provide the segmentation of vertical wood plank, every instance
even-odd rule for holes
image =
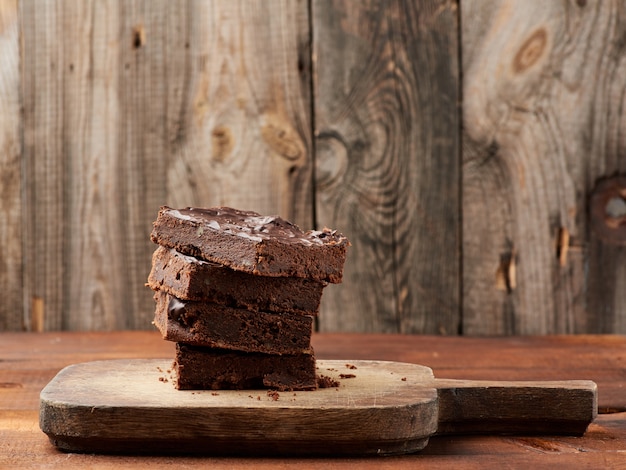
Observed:
[[[22,252],[21,192],[22,188],[21,175],[20,112],[19,87],[20,83],[19,56],[19,26],[17,1],[9,0],[0,3],[0,107],[1,111],[0,116],[0,290],[3,294],[3,300],[0,306],[0,331],[23,329]]]
[[[177,121],[172,123],[177,130],[167,168],[167,203],[173,207],[226,205],[266,213],[277,213],[307,228],[313,225],[311,167],[310,41],[308,7],[306,0],[291,1],[283,0],[256,2],[240,1],[194,2],[194,12],[189,25],[189,54],[179,67],[187,80],[183,85],[181,104]]]
[[[28,310],[27,317],[30,322],[32,305],[37,305],[37,312],[46,312],[42,327],[48,329],[62,329],[64,257],[63,258],[64,212],[63,208],[65,164],[62,135],[62,121],[59,117],[62,97],[61,60],[62,48],[60,42],[62,33],[57,12],[59,4],[50,2],[40,3],[23,1],[18,4],[22,33],[21,63],[23,90],[24,126],[23,150],[25,191],[24,222],[24,278],[25,306]]]
[[[144,286],[149,270],[154,246],[148,239],[159,206],[165,202],[167,193],[165,172],[170,156],[170,143],[173,138],[168,127],[180,104],[180,81],[175,80],[182,71],[174,69],[176,57],[187,55],[187,26],[195,11],[192,2],[179,2],[135,0],[130,2],[120,2],[120,52],[118,60],[118,99],[121,105],[117,131],[117,162],[112,175],[118,182],[118,197],[123,198],[117,211],[112,213],[110,222],[124,235],[121,244],[114,246],[118,264],[115,271],[122,274],[117,280],[116,290],[119,294],[131,289],[133,294],[125,298],[122,294],[120,310],[130,310],[133,314],[125,317],[123,328],[151,328],[154,306],[151,293]]]
[[[319,224],[338,228],[350,238],[353,245],[349,253],[343,285],[328,287],[324,294],[320,325],[323,330],[337,330],[457,334],[459,324],[459,242],[460,238],[458,136],[457,4],[451,1],[366,1],[313,1],[316,176],[316,211]]]
[[[587,159],[579,170],[582,174],[579,181],[586,197],[584,202],[588,203],[596,187],[606,178],[620,175],[623,182],[626,177],[626,84],[626,7],[623,2],[615,1],[600,5],[589,4],[589,15],[597,19],[589,34],[599,38],[592,42],[594,46],[581,61],[590,61],[589,71],[581,76],[575,75],[581,81],[586,80],[594,90],[591,94],[587,133],[576,137],[584,149]],[[626,334],[626,247],[600,240],[596,233],[595,228],[592,224],[589,228],[588,256],[586,263],[589,279],[586,300],[587,313],[584,331],[590,333]],[[576,74],[574,62],[569,73]],[[626,229],[622,223],[622,231]]]
[[[124,243],[124,232],[120,232],[109,217],[119,211],[121,202],[116,194],[119,190],[118,181],[111,172],[120,158],[117,151],[119,110],[120,106],[117,95],[117,61],[120,45],[118,2],[62,2],[57,14],[61,28],[57,39],[62,48],[60,83],[62,98],[55,118],[60,120],[62,127],[55,137],[62,141],[62,155],[49,154],[48,158],[65,162],[64,178],[65,192],[61,203],[64,214],[63,225],[63,264],[59,266],[60,276],[59,283],[64,295],[61,314],[62,329],[80,330],[91,329],[100,330],[113,329],[126,326],[124,315],[132,316],[133,312],[128,307],[122,308],[118,280],[124,276],[117,255],[116,246]],[[45,301],[42,309],[46,320],[53,312]],[[132,298],[132,292],[125,295]]]
[[[592,236],[589,252],[589,285],[587,302],[588,306],[583,331],[587,333],[598,334],[626,334],[626,247],[608,245]]]
[[[167,1],[100,2],[92,1],[34,2],[26,0],[20,3],[23,21],[24,131],[25,178],[28,183],[26,210],[26,287],[31,305],[38,305],[45,329],[105,329],[150,328],[154,307],[150,292],[144,285],[150,266],[150,257],[154,248],[149,239],[150,229],[158,208],[165,199],[165,166],[167,155],[166,117],[168,98],[165,79],[167,56],[180,54],[185,48],[183,36],[190,12],[182,2],[176,10]]]
[[[620,2],[552,2],[505,0],[482,1],[466,0],[461,5],[463,57],[463,264],[464,332],[468,334],[531,334],[593,332],[592,317],[605,315],[602,305],[614,312],[625,307],[614,303],[621,296],[619,287],[603,289],[593,285],[603,269],[609,268],[604,276],[624,278],[618,265],[597,264],[603,255],[589,243],[588,198],[597,178],[624,170],[622,109],[626,74],[623,51],[624,9]],[[620,251],[612,251],[613,255],[624,257]]]

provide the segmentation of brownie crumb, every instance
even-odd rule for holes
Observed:
[[[213,396],[217,396],[220,394],[216,392],[212,392],[211,395]]]
[[[345,366],[349,369],[354,370],[358,368],[354,365],[350,364],[345,364]]]
[[[406,377],[402,377],[401,380],[403,381],[407,381],[407,378]]]
[[[340,378],[345,379],[355,378],[357,376],[354,374],[340,374]]]
[[[327,376],[321,375],[320,374],[317,378],[317,384],[318,388],[327,388],[338,387],[340,383],[332,378]]]
[[[273,401],[277,401],[279,399],[280,395],[276,390],[268,390],[267,392],[267,396],[271,398]]]

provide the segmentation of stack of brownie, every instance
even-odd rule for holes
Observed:
[[[309,390],[317,387],[314,351],[311,346],[313,319],[318,313],[323,288],[329,283],[341,282],[348,241],[343,235],[328,229],[304,232],[294,225],[280,218],[224,207],[207,209],[189,208],[179,210],[161,207],[150,238],[159,245],[154,254],[148,284],[155,292],[156,311],[154,323],[161,332],[165,340],[176,342],[174,369],[177,389],[239,389],[270,388],[281,390]]]

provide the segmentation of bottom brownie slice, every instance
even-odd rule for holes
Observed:
[[[288,390],[312,390],[317,388],[315,358],[313,354],[306,353],[294,355],[273,355],[269,354],[236,352],[211,348],[192,346],[182,343],[177,343],[174,370],[176,374],[176,388],[182,390],[207,389],[249,389],[270,388],[283,391]]]

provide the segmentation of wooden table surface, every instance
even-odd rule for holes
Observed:
[[[589,379],[598,383],[599,415],[582,437],[525,436],[435,436],[419,454],[394,457],[319,459],[221,457],[119,456],[67,454],[57,451],[40,430],[38,424],[39,391],[64,367],[75,363],[103,359],[126,358],[173,358],[173,344],[163,341],[155,332],[64,333],[0,333],[0,468],[98,468],[238,468],[271,469],[290,468],[297,464],[299,468],[338,468],[358,464],[358,468],[545,468],[559,465],[565,468],[626,468],[626,336],[581,336],[478,338],[367,334],[317,334],[312,338],[317,357],[323,359],[373,359],[411,362],[431,367],[438,378],[534,380]]]

